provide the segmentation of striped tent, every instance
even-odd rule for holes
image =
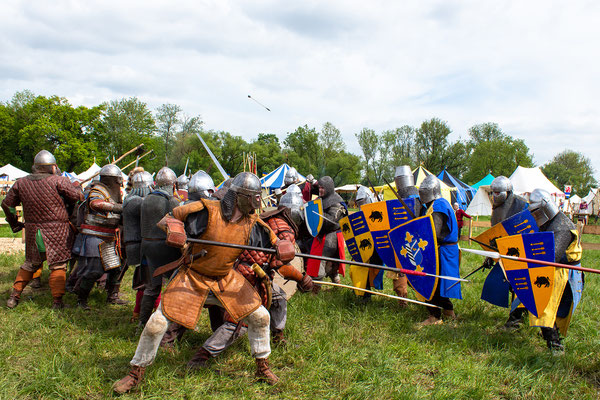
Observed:
[[[260,179],[262,188],[274,189],[284,187],[284,180],[286,172],[291,168],[288,164],[284,163],[276,169]],[[298,174],[300,181],[304,181],[306,178],[299,173]]]
[[[451,204],[458,203],[461,209],[466,210],[468,205],[471,201],[475,195],[476,191],[471,187],[452,175],[445,169],[444,169],[437,177],[449,186],[458,189],[454,192],[452,192],[452,199]]]

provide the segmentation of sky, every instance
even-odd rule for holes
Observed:
[[[482,122],[496,122],[505,133],[524,140],[532,152],[536,165],[542,165],[567,148],[580,152],[590,159],[600,182],[600,80],[597,75],[600,68],[600,1],[379,1],[329,0],[325,1],[223,0],[206,1],[104,0],[67,1],[3,0],[0,4],[0,101],[7,101],[18,91],[28,89],[39,95],[66,97],[74,105],[94,106],[106,101],[136,96],[154,109],[164,103],[178,103],[188,115],[200,115],[206,129],[227,131],[251,141],[260,133],[275,133],[282,141],[288,133],[303,125],[320,129],[325,122],[331,122],[342,132],[348,151],[361,154],[355,135],[365,127],[380,132],[406,125],[417,126],[433,117],[446,121],[452,130],[450,141],[468,138],[468,128]],[[270,112],[248,98],[248,94],[269,108]]]

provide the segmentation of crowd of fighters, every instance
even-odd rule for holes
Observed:
[[[320,286],[314,283],[327,277],[339,284],[340,262],[308,259],[300,269],[292,263],[297,251],[343,260],[345,251],[338,221],[348,214],[347,206],[334,189],[334,182],[328,175],[316,180],[310,175],[301,183],[294,168],[287,171],[283,191],[276,193],[277,207],[257,214],[262,202],[260,181],[256,175],[245,171],[228,180],[217,191],[210,175],[200,170],[189,179],[164,166],[153,176],[139,167],[128,175],[126,194],[122,200],[123,173],[115,164],[104,165],[96,179],[83,190],[79,184],[59,175],[54,155],[42,149],[35,157],[31,175],[16,181],[1,204],[13,232],[25,228],[26,244],[25,262],[19,270],[6,306],[16,308],[23,290],[46,261],[50,271],[49,283],[54,309],[64,308],[63,296],[67,290],[77,295],[77,306],[89,311],[88,297],[97,282],[103,278],[108,304],[128,304],[119,297],[120,283],[127,268],[134,268],[132,287],[138,292],[132,318],[138,320],[141,335],[127,375],[112,386],[117,393],[128,392],[140,383],[147,367],[152,363],[160,346],[170,346],[188,330],[195,328],[203,308],[207,308],[213,333],[187,363],[190,368],[204,367],[238,338],[247,333],[258,379],[274,385],[279,379],[268,365],[272,341],[283,345],[287,311],[287,294],[274,281],[276,274],[296,284],[299,291],[318,293]],[[576,265],[581,261],[581,251],[575,226],[555,205],[546,191],[534,190],[529,203],[513,193],[510,180],[499,176],[492,184],[493,204],[492,225],[528,208],[532,210],[541,231],[554,231],[556,261]],[[439,180],[433,176],[427,177],[417,190],[409,165],[396,168],[395,185],[402,199],[414,199],[414,216],[432,215],[437,241],[441,275],[459,277],[459,229],[453,208],[441,195]],[[564,335],[576,303],[581,294],[583,277],[575,272],[557,268],[555,280],[562,287],[553,294],[558,311],[535,319],[550,349],[563,350],[560,333]],[[429,316],[421,325],[441,324],[443,318],[456,319],[452,299],[461,299],[461,287],[441,280],[429,303],[442,308],[428,307]],[[322,199],[324,223],[316,239],[308,234],[301,206],[315,195]],[[392,273],[393,289],[401,298],[408,295],[407,277],[399,273]],[[525,316],[523,308],[514,307],[505,327],[515,327],[522,323]],[[360,206],[377,200],[369,189],[360,186],[355,203]],[[275,250],[270,252],[194,242],[195,239]],[[19,204],[23,205],[24,222],[19,221],[13,209]],[[383,264],[374,252],[370,263]],[[500,266],[488,259],[492,271]],[[363,285],[368,289],[374,283],[369,280]]]

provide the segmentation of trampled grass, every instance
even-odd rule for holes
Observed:
[[[600,357],[597,353],[600,285],[597,276],[588,273],[584,298],[573,319],[564,356],[552,356],[538,334],[539,329],[528,327],[509,333],[498,330],[507,317],[507,310],[489,305],[479,299],[485,273],[478,272],[463,288],[463,300],[454,302],[460,320],[418,329],[415,325],[427,316],[425,309],[415,305],[401,310],[393,299],[375,298],[368,304],[358,304],[352,292],[342,289],[324,288],[318,296],[297,294],[290,300],[286,334],[290,344],[285,348],[274,348],[270,363],[283,382],[275,387],[254,383],[254,363],[250,356],[247,339],[239,340],[207,369],[191,373],[186,371],[185,364],[210,333],[206,315],[202,316],[197,332],[189,332],[173,351],[160,350],[141,387],[123,399],[175,399],[209,398],[230,399],[319,399],[323,398],[344,399],[464,399],[598,399],[600,387]],[[128,322],[132,307],[104,305],[105,294],[95,289],[91,299],[92,312],[85,312],[72,307],[60,312],[50,311],[51,297],[47,288],[33,292],[28,289],[16,310],[0,309],[0,399],[100,399],[112,397],[111,384],[125,375],[137,343],[134,324]],[[6,300],[22,256],[0,255],[0,291]],[[463,275],[477,267],[482,259],[465,253],[462,266]],[[585,251],[584,266],[597,266],[600,260],[600,252]],[[129,270],[123,285],[125,297],[133,301],[134,295],[128,286],[132,277]],[[65,301],[72,306],[76,299],[68,294]],[[392,293],[390,281],[386,280],[385,292]]]

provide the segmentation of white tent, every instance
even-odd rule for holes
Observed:
[[[472,216],[490,216],[492,212],[492,206],[489,195],[491,190],[489,185],[481,185],[478,189],[475,195],[467,208],[465,212]]]
[[[99,165],[94,162],[87,170],[77,175],[77,178],[82,181],[84,181],[90,178],[98,172],[101,168]]]
[[[15,167],[10,164],[8,164],[0,168],[0,180],[14,181],[15,180],[23,177],[28,175],[30,174],[26,172]]]
[[[511,176],[509,178],[513,185],[513,191],[519,195],[528,194],[538,188],[544,189],[554,196],[564,198],[565,194],[553,184],[543,173],[539,167],[529,168],[518,166]]]
[[[356,192],[360,184],[348,184],[335,188],[336,193],[337,192]]]

